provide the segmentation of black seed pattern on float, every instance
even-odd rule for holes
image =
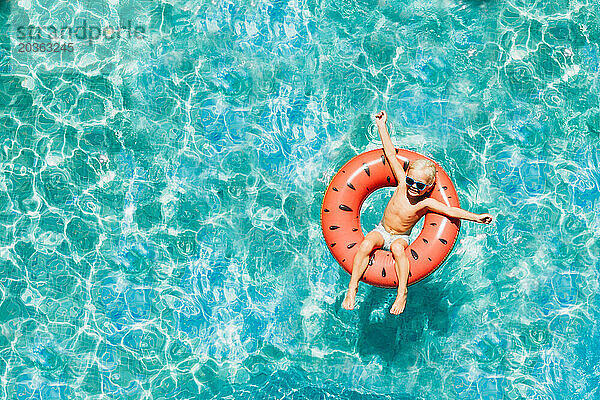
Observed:
[[[411,253],[412,257],[416,260],[418,260],[418,253],[413,249],[411,249]]]
[[[449,188],[446,186],[442,186],[443,189],[446,190]]]
[[[350,189],[355,190],[356,190],[354,186],[349,182],[347,182],[347,185]]]
[[[447,240],[440,238],[439,241],[445,245],[447,244]]]
[[[349,249],[353,248],[357,243],[355,241],[354,243],[348,244],[347,247]]]
[[[382,277],[386,277],[386,273],[385,268],[382,268]]]
[[[432,259],[428,257],[428,260],[431,261],[432,261]]]
[[[374,253],[372,254],[371,255],[369,259],[368,266],[372,266],[374,261],[374,257],[375,257]]]
[[[368,165],[364,163],[363,164],[363,169],[367,175],[368,176],[370,177],[370,170]]]
[[[427,244],[428,242],[428,240],[424,238],[421,240],[425,241],[423,242]]]
[[[335,230],[341,228],[338,226],[330,226],[329,229],[331,230]]]
[[[437,226],[437,223],[430,223],[430,226]]]
[[[411,277],[412,275],[411,271],[409,269],[409,273],[408,276]]]
[[[390,183],[391,181],[390,176],[387,176],[387,182]]]
[[[330,246],[331,247],[333,248],[336,244],[337,243],[331,243]]]
[[[344,211],[350,211],[351,213],[352,209],[346,205],[342,204],[341,205],[340,203],[339,208]]]
[[[324,212],[330,212],[330,210],[328,209],[324,209]]]
[[[332,190],[338,192],[338,189],[335,187],[333,187]]]
[[[385,159],[385,155],[382,155],[381,157],[382,163],[384,166],[386,162]]]
[[[358,231],[358,228],[353,228],[352,231],[354,232]]]

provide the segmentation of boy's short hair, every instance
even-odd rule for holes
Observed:
[[[421,170],[427,174],[429,181],[434,182],[436,177],[436,171],[435,164],[431,161],[427,159],[417,159],[409,164],[409,171],[412,169]]]

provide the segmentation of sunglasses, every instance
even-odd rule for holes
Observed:
[[[415,188],[420,191],[431,185],[429,185],[419,181],[416,181],[410,177],[406,176],[406,181],[407,185],[411,186],[411,187]]]

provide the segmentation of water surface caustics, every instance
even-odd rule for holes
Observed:
[[[598,106],[599,5],[592,1],[457,1],[339,0],[205,1],[53,2],[31,0],[0,3],[0,23],[8,33],[0,47],[0,398],[309,399],[536,399],[596,398],[600,355],[598,319],[600,110]],[[379,108],[388,110],[393,142],[436,159],[452,175],[463,207],[476,212],[490,211],[498,219],[490,226],[464,222],[456,248],[441,269],[409,290],[407,310],[399,317],[388,314],[395,292],[361,285],[355,312],[339,307],[349,278],[330,255],[320,234],[319,207],[329,180],[341,165],[357,153],[381,147],[371,117]],[[71,52],[19,52],[19,43],[42,41],[18,27],[81,26]],[[378,222],[389,195],[384,189],[368,200],[362,215],[365,232]],[[102,33],[96,40],[92,27],[118,27],[128,21],[145,29],[142,38]]]

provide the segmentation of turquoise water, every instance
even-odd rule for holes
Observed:
[[[124,398],[185,399],[598,399],[600,228],[599,209],[600,110],[598,106],[600,7],[591,1],[298,1],[118,1],[63,4],[39,0],[1,1],[0,116],[0,399]],[[355,312],[340,308],[349,277],[334,261],[320,235],[319,207],[330,178],[351,156],[380,146],[371,118],[378,109],[388,110],[394,143],[435,158],[453,178],[464,209],[496,215],[493,226],[464,222],[454,251],[440,270],[410,289],[406,312],[398,317],[388,313],[395,291],[361,285]],[[19,53],[19,27],[82,24],[115,27],[129,19],[144,28],[143,38],[72,39],[73,52]],[[370,198],[362,213],[365,231],[379,220],[389,192],[382,190]]]

